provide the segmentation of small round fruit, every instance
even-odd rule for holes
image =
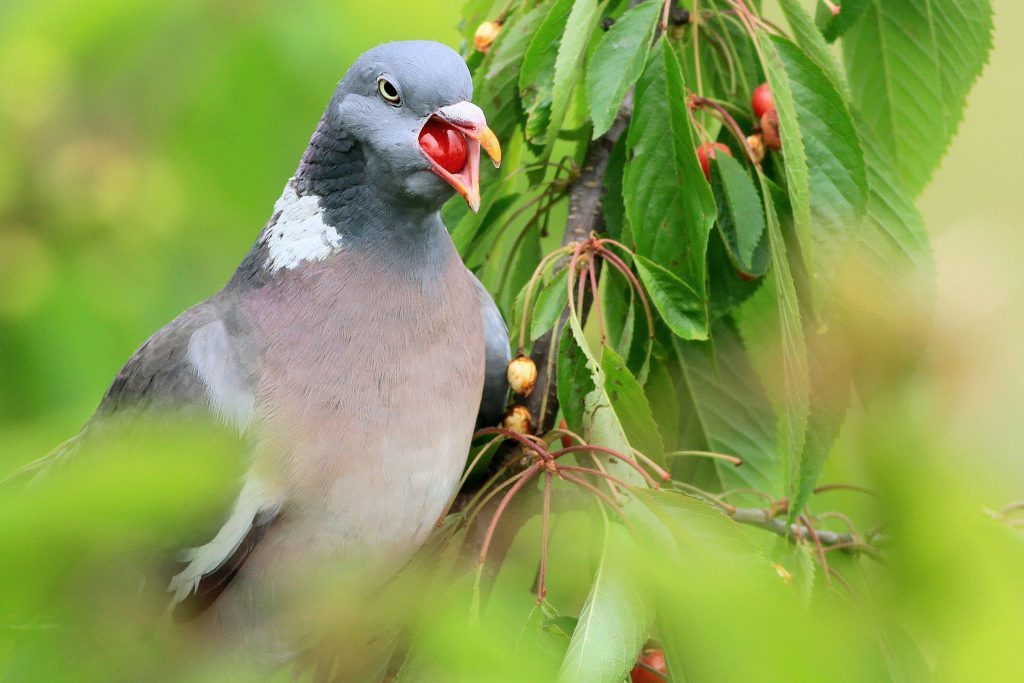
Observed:
[[[710,160],[715,158],[717,152],[721,152],[730,156],[732,156],[731,150],[724,143],[716,143],[706,142],[699,146],[696,151],[701,168],[706,178],[710,181]]]
[[[532,434],[532,417],[528,409],[522,405],[514,405],[505,413],[502,423],[502,427],[508,430],[521,434]]]
[[[754,90],[752,95],[751,102],[752,111],[755,119],[760,119],[768,111],[775,108],[771,91],[768,83],[763,83]]]
[[[642,652],[638,661],[630,673],[631,683],[664,683],[667,679],[667,666],[663,650],[656,648],[645,648]]]
[[[779,119],[777,110],[771,109],[761,117],[760,124],[763,139],[766,146],[771,149],[777,151],[782,148],[782,142],[779,129]]]
[[[574,441],[571,437],[564,435],[560,437],[561,444],[563,448],[567,448],[573,445]],[[559,425],[559,429],[568,430],[567,422],[562,418]]]
[[[759,164],[764,160],[766,153],[766,148],[764,143],[763,136],[759,133],[750,134],[746,139],[746,143],[752,158],[755,163]]]
[[[473,39],[475,49],[480,52],[487,53],[496,38],[502,29],[501,23],[496,21],[485,21],[478,26]]]
[[[520,355],[509,362],[507,370],[507,379],[511,388],[515,393],[525,397],[530,395],[533,390],[537,379],[538,373],[536,365],[528,356]]]
[[[460,173],[465,167],[468,160],[468,147],[464,135],[449,124],[432,117],[423,126],[419,135],[419,143],[424,153],[449,173]]]

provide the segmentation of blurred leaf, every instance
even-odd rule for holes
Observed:
[[[634,259],[638,273],[651,302],[673,333],[683,339],[707,339],[707,325],[703,302],[695,291],[675,275],[651,260],[637,254]]]
[[[718,213],[716,224],[721,233],[728,252],[737,269],[749,276],[759,277],[767,271],[770,255],[765,230],[764,210],[759,195],[749,174],[741,164],[729,155],[721,154],[716,157],[716,163],[711,165],[712,185],[717,199]]]
[[[898,172],[910,197],[916,197],[931,177],[959,125],[964,109],[966,96],[987,60],[992,44],[992,12],[989,0],[931,0],[927,3],[898,3],[870,0],[868,8],[843,38],[843,51],[846,68],[853,94],[854,107],[878,141],[892,150]]]
[[[604,376],[606,393],[631,446],[663,466],[665,465],[664,447],[658,427],[654,420],[649,403],[642,387],[626,366],[625,362],[610,347],[604,347],[600,363]]]
[[[593,126],[592,137],[596,139],[608,131],[617,116],[625,94],[641,75],[650,49],[655,27],[662,5],[655,0],[648,0],[630,8],[603,36],[589,62],[586,74],[586,90]]]
[[[711,192],[698,163],[686,103],[686,91],[679,63],[669,42],[662,37],[655,46],[645,71],[637,85],[634,114],[628,133],[629,150],[623,187],[627,214],[639,253],[674,273],[703,300],[706,295],[705,259],[709,233],[716,212]]]
[[[644,596],[638,593],[626,564],[629,542],[621,525],[607,523],[605,546],[591,592],[583,609],[558,676],[558,681],[619,681],[625,678],[633,666],[646,640],[651,618],[646,606]]]

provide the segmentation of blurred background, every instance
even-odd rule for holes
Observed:
[[[399,0],[382,3],[330,0],[300,2],[168,0],[2,0],[0,4],[0,474],[47,451],[79,430],[123,362],[150,333],[224,284],[260,230],[303,150],[336,82],[359,52],[385,40],[429,38],[458,47],[459,2]],[[978,584],[959,588],[964,609],[948,608],[941,623],[973,634],[975,662],[984,660],[991,633],[1021,625],[990,618],[1023,594],[1018,567],[995,568],[1003,545],[975,546],[976,559],[951,556],[977,529],[959,524],[966,515],[1024,498],[1024,268],[1023,172],[1016,137],[1022,106],[1020,67],[1024,58],[1024,5],[1013,0],[995,0],[995,47],[989,65],[971,94],[964,122],[941,168],[918,202],[931,236],[937,264],[937,296],[924,367],[863,415],[850,418],[823,481],[868,481],[902,501],[888,510],[899,526],[935,543],[915,547],[894,594],[906,595],[924,580],[947,580],[929,600],[950,598],[954,582],[972,575]],[[906,610],[926,624],[932,601]],[[0,505],[0,536],[16,527]],[[162,501],[134,500],[114,512],[129,511]],[[17,544],[9,535],[0,548],[4,564]],[[59,525],[57,510],[36,519]],[[922,571],[937,565],[949,567],[943,576]],[[709,658],[722,644],[702,643]],[[193,457],[179,462],[183,472],[197,463]],[[69,499],[60,510],[74,511],[78,499]],[[192,483],[196,494],[216,487]],[[127,468],[122,479],[146,474]]]

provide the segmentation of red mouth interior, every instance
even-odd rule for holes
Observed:
[[[431,117],[423,127],[419,135],[419,143],[425,154],[447,172],[454,174],[461,172],[466,166],[468,159],[468,148],[466,139],[463,133],[447,122],[437,117]]]

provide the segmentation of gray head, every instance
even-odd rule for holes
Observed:
[[[358,154],[361,182],[369,184],[388,201],[435,211],[457,190],[475,211],[479,205],[479,153],[482,145],[497,165],[500,160],[500,147],[486,123],[483,112],[470,102],[473,82],[463,59],[451,48],[428,40],[385,43],[361,54],[339,83],[310,146],[317,169],[309,168],[309,151],[298,175],[322,174],[329,168],[346,163],[345,155]]]

